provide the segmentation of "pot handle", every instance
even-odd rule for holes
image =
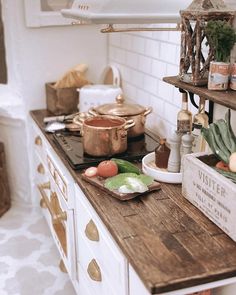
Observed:
[[[73,123],[74,123],[82,127],[83,123],[85,119],[81,118],[78,114],[78,116],[75,116],[73,119]]]
[[[152,112],[153,108],[152,107],[148,107],[145,111],[143,115],[146,116]]]
[[[135,124],[135,123],[133,119],[129,119],[131,120],[127,120],[125,125],[124,128],[126,130],[136,125]]]
[[[96,112],[95,108],[91,108],[88,110],[88,114],[94,116],[100,115]]]

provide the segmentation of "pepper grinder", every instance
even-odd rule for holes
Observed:
[[[192,153],[192,147],[194,139],[193,135],[189,132],[188,132],[182,136],[182,140],[181,140],[182,142],[181,146],[182,146],[181,163],[181,172],[182,170],[182,160],[184,155]]]
[[[167,168],[168,172],[172,172],[177,173],[180,171],[180,165],[181,161],[180,152],[181,138],[181,134],[176,131],[175,131],[171,136],[168,141],[170,145],[170,153],[168,162],[168,166]]]

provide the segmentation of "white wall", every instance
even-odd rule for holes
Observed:
[[[88,64],[89,68],[87,75],[91,81],[96,82],[107,62],[107,38],[99,32],[98,28],[93,26],[60,26],[36,28],[27,28],[25,24],[24,0],[11,0],[9,1],[2,1],[2,7],[5,35],[9,82],[7,86],[0,85],[0,139],[5,143],[7,156],[8,172],[12,198],[19,201],[32,202],[31,188],[32,180],[31,162],[30,147],[29,143],[31,139],[29,132],[30,130],[28,114],[29,110],[42,108],[46,107],[44,86],[46,82],[54,81],[58,79],[70,68],[80,63],[84,63]],[[7,124],[8,121],[12,123],[14,119],[17,123]]]

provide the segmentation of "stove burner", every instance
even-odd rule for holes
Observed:
[[[103,160],[111,158],[109,157],[95,157],[85,154],[83,150],[82,138],[78,133],[72,132],[62,131],[64,132],[59,132],[54,134],[54,141],[65,154],[67,158],[69,163],[73,169],[80,169],[88,167],[94,165],[96,165]],[[145,132],[145,134],[136,138],[128,139],[128,147],[126,152],[113,156],[115,157],[124,159],[129,160],[140,160],[147,154],[154,151],[158,144],[158,140],[154,138],[155,137],[148,132]]]

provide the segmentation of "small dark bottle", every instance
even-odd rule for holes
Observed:
[[[162,168],[166,169],[168,165],[168,161],[170,153],[170,149],[166,146],[166,139],[160,139],[160,144],[155,150],[155,163],[158,168]]]

